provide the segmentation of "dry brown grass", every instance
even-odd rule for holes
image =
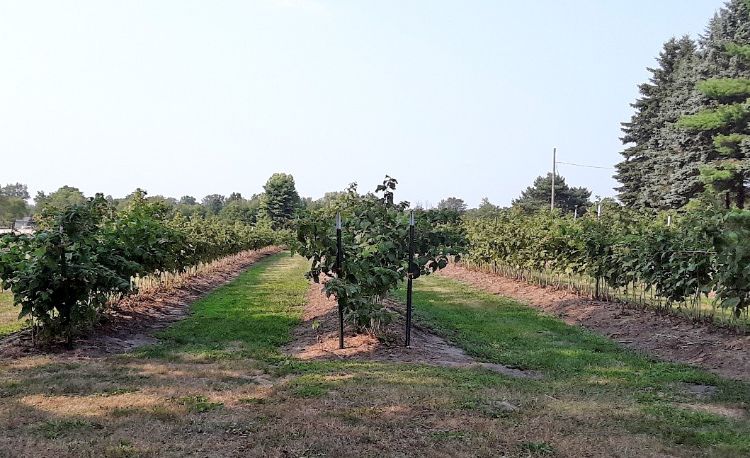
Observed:
[[[631,433],[625,427],[629,418],[635,419],[640,414],[614,399],[559,399],[519,388],[513,383],[492,382],[478,372],[378,363],[351,363],[318,368],[318,373],[290,375],[264,373],[256,361],[242,360],[173,362],[135,357],[111,357],[62,362],[55,357],[35,357],[2,364],[2,396],[0,400],[0,449],[10,456],[375,456],[415,456],[542,456],[545,443],[559,456],[635,456],[662,456],[679,450],[653,436]],[[530,452],[523,444],[536,444]],[[518,408],[508,412],[505,403]]]

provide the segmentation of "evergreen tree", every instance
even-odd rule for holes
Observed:
[[[660,209],[681,207],[701,191],[701,184],[698,178],[699,172],[696,165],[706,150],[706,139],[699,134],[689,134],[676,126],[676,122],[687,113],[694,113],[699,109],[701,97],[695,89],[695,83],[698,79],[696,45],[689,37],[668,40],[657,59],[658,67],[649,69],[651,76],[648,82],[639,86],[640,97],[632,106],[636,110],[630,121],[623,124],[623,143],[629,146],[622,153],[625,160],[616,166],[617,172],[615,177],[623,185],[618,189],[621,202],[631,207]]]
[[[552,172],[545,177],[537,177],[533,185],[522,192],[520,197],[512,201],[512,206],[520,209],[528,213],[532,213],[545,208],[550,208],[552,184]],[[584,208],[591,204],[589,200],[592,192],[582,187],[569,187],[562,176],[556,174],[555,183],[555,208],[560,210],[565,213],[571,213],[577,208]]]
[[[713,141],[713,151],[707,158],[701,170],[701,177],[710,190],[717,194],[726,194],[733,198],[738,208],[744,208],[750,172],[750,0],[731,0],[710,22],[708,32],[702,41],[703,71],[709,77],[698,83],[697,88],[706,98],[704,109],[697,113],[682,118],[679,124],[688,131],[708,134]]]
[[[265,192],[260,203],[260,210],[261,214],[270,220],[274,228],[287,227],[295,216],[300,206],[300,198],[296,190],[294,179],[292,175],[283,173],[275,173],[269,179],[264,187]]]
[[[477,208],[469,211],[470,216],[483,217],[490,217],[495,216],[501,211],[500,207],[491,203],[487,197],[483,197],[481,201]]]

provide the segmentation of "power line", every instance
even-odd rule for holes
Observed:
[[[571,163],[559,161],[557,161],[557,164],[561,164],[573,166],[590,168],[601,169],[614,170],[614,167],[607,167],[601,166],[587,165]]]

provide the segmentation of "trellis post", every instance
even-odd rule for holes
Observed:
[[[336,217],[336,233],[337,243],[336,266],[336,271],[337,277],[341,278],[342,270],[342,224],[340,212],[337,212]],[[339,349],[344,349],[344,314],[343,305],[339,297],[338,304],[339,328]]]
[[[410,348],[411,336],[412,304],[413,282],[413,277],[412,268],[414,256],[414,234],[415,228],[414,211],[412,210],[410,214],[409,223],[408,261],[407,276],[407,289],[406,312],[405,346]]]

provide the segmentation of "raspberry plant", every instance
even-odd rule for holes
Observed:
[[[324,207],[305,214],[299,222],[297,251],[312,261],[307,276],[316,282],[323,282],[326,295],[335,297],[344,310],[346,320],[358,329],[378,332],[392,317],[383,307],[382,299],[399,286],[406,276],[408,267],[409,202],[395,203],[394,197],[397,181],[387,176],[374,193],[359,194],[355,183]],[[446,266],[451,255],[457,256],[461,250],[463,237],[454,225],[436,213],[423,213],[417,217],[413,273],[429,274]],[[342,240],[343,258],[340,275],[334,270],[337,252],[334,221],[337,213],[341,214],[343,222]]]

